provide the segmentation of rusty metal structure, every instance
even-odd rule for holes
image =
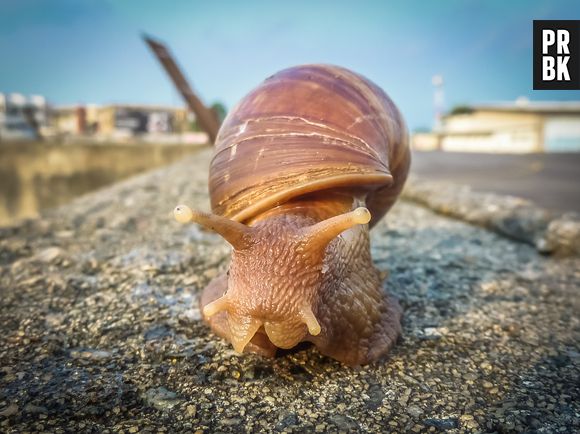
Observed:
[[[200,126],[208,135],[211,142],[215,142],[220,125],[218,118],[215,113],[202,102],[199,97],[195,94],[184,75],[171,54],[168,49],[164,44],[148,35],[144,34],[141,36],[157,58],[188,105],[191,110],[195,114]]]

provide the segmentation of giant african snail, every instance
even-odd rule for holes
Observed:
[[[352,366],[371,362],[387,352],[400,334],[401,307],[383,290],[380,276],[371,259],[368,232],[383,216],[395,201],[406,179],[410,162],[406,127],[398,109],[383,91],[364,77],[342,68],[324,65],[307,65],[286,69],[270,77],[244,98],[227,116],[217,138],[209,176],[209,187],[213,214],[193,211],[182,204],[175,209],[176,220],[183,222],[195,222],[218,233],[233,246],[229,272],[213,280],[204,291],[200,301],[204,318],[217,334],[229,340],[237,351],[251,351],[272,357],[278,348],[289,349],[303,341],[310,341],[324,354]]]

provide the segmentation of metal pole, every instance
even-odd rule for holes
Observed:
[[[214,113],[207,107],[203,103],[192,90],[183,74],[166,47],[160,42],[143,33],[143,38],[160,62],[178,90],[186,101],[189,107],[194,113],[201,127],[208,135],[211,142],[215,142],[220,125]]]

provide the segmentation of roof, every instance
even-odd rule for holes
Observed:
[[[156,111],[154,110],[163,111],[170,111],[187,110],[187,107],[183,106],[173,106],[150,104],[122,103],[113,103],[111,104],[107,104],[100,106],[103,108],[109,108],[128,109],[137,110]]]
[[[531,101],[523,99],[521,100],[504,102],[486,103],[469,105],[468,107],[475,111],[483,111],[531,113],[558,114],[580,114],[580,101]]]
[[[80,107],[89,108],[106,109],[110,108],[121,109],[140,110],[151,111],[176,111],[187,110],[187,107],[183,106],[171,106],[150,104],[115,103],[111,104],[105,104],[103,105],[87,104],[59,105],[54,107],[54,110],[59,111],[74,110]]]

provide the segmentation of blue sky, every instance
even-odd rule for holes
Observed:
[[[362,73],[385,89],[400,107],[412,129],[431,126],[433,115],[432,75],[441,73],[445,79],[446,107],[458,104],[510,100],[522,95],[534,100],[580,100],[580,91],[532,91],[532,19],[580,19],[580,1],[521,0],[475,1],[444,0],[438,1],[321,1],[248,1],[44,0],[0,0],[0,92],[42,93],[54,104],[122,102],[181,104],[180,98],[140,38],[141,31],[162,39],[170,46],[194,87],[206,102],[221,101],[230,107],[260,81],[278,70],[292,65],[316,62],[338,64]]]

